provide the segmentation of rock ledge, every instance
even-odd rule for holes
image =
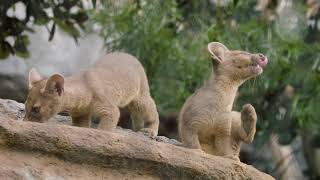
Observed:
[[[142,134],[129,131],[119,130],[112,132],[102,131],[90,128],[81,128],[64,125],[43,124],[30,122],[25,122],[14,120],[0,113],[0,161],[6,163],[1,163],[0,170],[0,179],[29,179],[30,177],[38,179],[56,178],[65,179],[86,179],[90,178],[113,179],[227,179],[273,179],[272,177],[255,169],[251,166],[220,157],[209,155],[175,145],[176,142],[157,137],[153,139]]]

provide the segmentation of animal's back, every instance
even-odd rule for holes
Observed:
[[[142,67],[141,63],[133,56],[129,54],[120,52],[115,52],[107,54],[98,60],[95,65],[96,68],[105,67],[119,67],[119,65],[122,69],[126,69],[122,67],[124,64],[139,67],[143,68]]]
[[[105,96],[109,101],[113,101],[121,107],[127,105],[133,98],[139,94],[144,93],[149,93],[149,88],[147,78],[142,65],[136,58],[128,54],[119,52],[115,52],[106,55],[97,61],[94,67],[88,70],[85,74],[85,78],[89,79],[89,85],[97,94]]]

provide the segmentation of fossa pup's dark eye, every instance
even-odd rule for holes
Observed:
[[[39,113],[40,112],[40,108],[42,107],[39,106],[33,106],[32,108],[32,112],[35,113]]]

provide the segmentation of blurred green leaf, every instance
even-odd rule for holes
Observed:
[[[2,59],[7,58],[10,54],[12,48],[10,44],[6,41],[1,41],[0,48],[0,59]]]
[[[240,0],[233,0],[233,6],[237,6],[237,5],[239,1]]]
[[[21,35],[16,38],[14,46],[15,52],[18,56],[25,58],[29,57],[30,55],[28,51],[27,46],[29,43],[29,41],[28,36],[24,35]]]
[[[54,19],[54,22],[64,31],[72,36],[77,42],[77,38],[80,37],[80,33],[78,29],[76,28],[72,22],[68,21],[62,21],[58,19]]]

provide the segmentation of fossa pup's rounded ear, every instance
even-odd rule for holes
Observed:
[[[221,43],[219,42],[210,42],[208,45],[208,50],[212,57],[212,60],[214,64],[218,64],[222,63],[223,59],[224,61],[224,56],[227,51],[229,51],[227,47]]]
[[[64,90],[64,77],[62,75],[58,74],[55,74],[51,76],[47,81],[45,88],[45,92],[53,93],[57,93],[60,97],[61,96]]]
[[[29,91],[33,86],[33,84],[37,82],[42,80],[43,78],[37,71],[35,68],[33,68],[29,71],[28,80],[28,85]]]

